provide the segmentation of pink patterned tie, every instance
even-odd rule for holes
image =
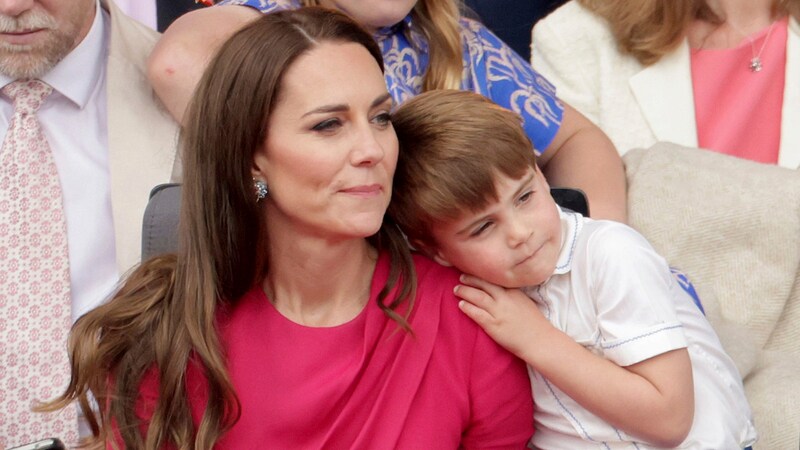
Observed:
[[[0,448],[50,437],[58,437],[73,444],[77,439],[77,415],[74,406],[52,414],[33,413],[30,408],[38,401],[52,399],[65,388],[70,376],[66,345],[71,319],[70,284],[65,223],[59,178],[52,154],[35,113],[53,88],[38,80],[18,80],[2,88],[1,92],[13,100],[14,114],[0,151]]]

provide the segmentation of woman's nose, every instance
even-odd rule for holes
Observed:
[[[381,131],[372,130],[371,127],[367,127],[356,135],[351,156],[353,165],[360,166],[370,166],[376,164],[382,160],[385,154],[385,150],[382,142],[377,134]]]

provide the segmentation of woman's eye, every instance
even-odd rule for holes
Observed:
[[[388,125],[391,121],[391,114],[387,112],[386,112],[379,114],[373,119],[373,123],[374,122],[380,125]]]
[[[332,130],[340,126],[341,122],[337,119],[334,118],[323,121],[312,127],[312,130],[317,131],[327,131]]]

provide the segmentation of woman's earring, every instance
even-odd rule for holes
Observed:
[[[269,192],[267,183],[262,180],[258,180],[254,178],[253,180],[256,196],[257,203],[258,202],[266,198]]]

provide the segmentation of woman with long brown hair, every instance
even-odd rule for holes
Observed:
[[[800,167],[800,85],[800,0],[572,0],[534,26],[532,65],[555,84],[562,98],[572,104],[608,134],[619,151],[624,153],[633,148],[648,147],[658,141],[671,141],[685,146],[705,148],[734,156],[795,169]]]
[[[530,391],[523,364],[499,347],[459,312],[453,292],[459,274],[412,254],[395,225],[385,221],[399,145],[390,120],[392,100],[383,81],[381,53],[371,36],[344,15],[316,7],[267,15],[248,25],[223,45],[201,80],[187,116],[182,141],[184,177],[181,217],[181,245],[177,254],[146,261],[127,278],[111,301],[78,319],[71,337],[72,381],[64,395],[49,406],[56,409],[78,399],[91,426],[96,444],[115,442],[129,448],[399,448],[522,447],[532,433]],[[97,398],[98,412],[91,408],[90,396]]]
[[[579,188],[587,193],[594,216],[624,221],[626,217],[624,172],[618,154],[607,138],[598,128],[568,105],[560,101],[550,83],[532,69],[528,63],[479,22],[461,17],[459,0],[223,0],[213,7],[191,12],[181,17],[170,26],[154,51],[149,64],[149,76],[156,91],[174,116],[181,120],[187,100],[216,44],[245,23],[265,13],[316,5],[332,8],[346,13],[371,32],[381,48],[386,65],[385,79],[396,104],[427,90],[447,88],[475,91],[522,115],[526,132],[532,141],[544,171],[554,184]]]

